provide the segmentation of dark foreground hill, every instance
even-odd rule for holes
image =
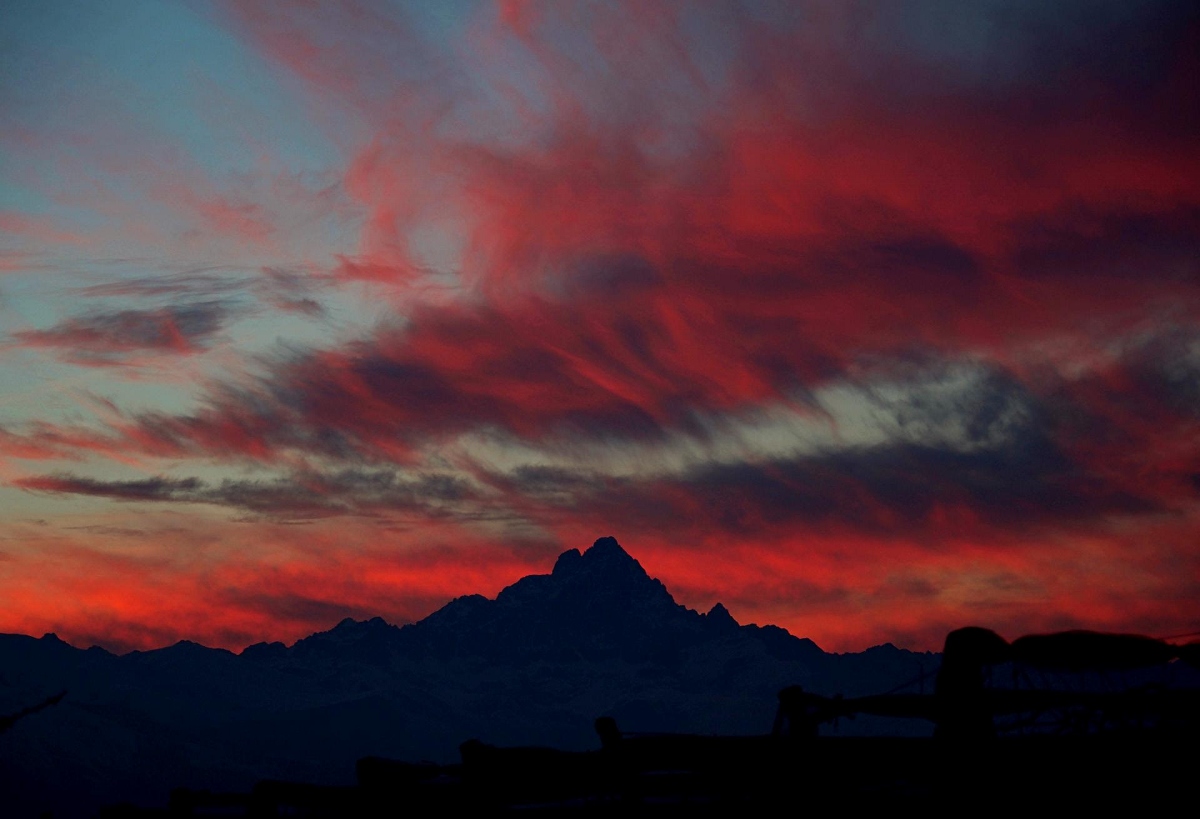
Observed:
[[[345,622],[293,644],[259,643],[237,654],[184,641],[166,648],[117,656],[98,648],[79,650],[53,636],[0,635],[0,714],[10,714],[65,689],[63,702],[20,720],[0,736],[0,814],[90,815],[98,806],[123,801],[163,806],[173,786],[240,791],[265,778],[332,784],[353,782],[356,759],[368,756],[447,762],[457,759],[459,744],[471,737],[499,745],[545,745],[569,750],[595,747],[594,718],[613,715],[625,730],[760,735],[770,730],[780,688],[797,683],[812,692],[853,696],[880,692],[934,670],[939,658],[883,645],[858,654],[830,654],[780,628],[739,625],[720,603],[705,615],[682,606],[611,538],[602,538],[584,553],[572,549],[559,557],[551,574],[523,577],[492,600],[476,595],[458,598],[418,623],[398,627],[378,619]],[[893,726],[861,719],[838,726],[843,734],[923,730],[921,723],[899,722]]]

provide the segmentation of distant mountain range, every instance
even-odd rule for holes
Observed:
[[[547,745],[571,750],[597,747],[593,719],[608,714],[626,731],[753,734],[769,732],[781,687],[798,684],[813,692],[851,696],[881,692],[937,669],[938,656],[882,645],[857,654],[830,654],[776,626],[739,625],[720,603],[704,614],[683,606],[610,536],[584,551],[563,552],[550,574],[523,577],[492,600],[476,595],[457,598],[418,623],[397,627],[379,619],[343,622],[294,644],[258,643],[237,654],[184,641],[171,647],[116,656],[100,648],[76,649],[54,636],[0,635],[0,715],[11,714],[66,689],[62,702],[19,720],[0,737],[0,815],[90,815],[97,806],[125,801],[164,806],[173,786],[239,791],[266,777],[333,784],[353,782],[355,760],[370,755],[412,760],[455,761],[461,742],[471,738],[502,745]],[[840,733],[925,732],[927,726],[859,719],[838,725]]]

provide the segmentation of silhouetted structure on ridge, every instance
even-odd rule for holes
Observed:
[[[1200,700],[1196,688],[1173,688],[1145,675],[1169,672],[1174,661],[1198,669],[1199,644],[1178,646],[1150,637],[1079,630],[1021,637],[1010,644],[989,629],[969,627],[953,631],[947,636],[933,695],[881,695],[840,700],[816,697],[826,703],[826,720],[860,713],[928,719],[936,725],[934,737],[947,741],[995,739],[999,727],[1006,731],[1093,734],[1120,732],[1194,733],[1200,726]],[[995,668],[1007,665],[1008,686],[989,685]],[[1142,674],[1142,679],[1120,681],[1111,675]]]
[[[935,683],[936,721],[935,737],[946,739],[984,739],[996,737],[996,732],[992,714],[985,700],[985,667],[1001,661],[1007,644],[995,632],[977,627],[968,627],[951,632],[947,637]]]
[[[779,691],[779,705],[771,735],[781,738],[796,739],[811,739],[817,737],[822,723],[837,716],[837,712],[831,705],[838,701],[805,692],[801,686],[790,686]]]

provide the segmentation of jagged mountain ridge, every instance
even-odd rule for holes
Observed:
[[[33,814],[51,808],[58,816],[129,798],[163,805],[172,786],[243,789],[262,777],[333,783],[351,781],[356,758],[372,755],[453,762],[460,742],[475,737],[502,745],[539,744],[578,749],[596,746],[592,720],[607,713],[628,730],[709,733],[762,733],[769,730],[779,688],[797,683],[820,693],[853,695],[879,692],[936,666],[936,655],[910,653],[886,644],[859,654],[834,655],[777,627],[739,625],[720,604],[704,615],[681,605],[612,538],[601,538],[587,551],[569,550],[560,556],[550,574],[523,577],[491,600],[476,594],[455,599],[421,621],[398,627],[378,618],[344,622],[295,643],[258,643],[237,654],[184,641],[166,648],[117,656],[98,648],[81,650],[48,636],[0,635],[0,713],[11,712],[65,688],[69,693],[61,704],[20,722],[0,740],[0,790],[18,793]],[[842,727],[843,732],[870,732],[876,728],[862,721]],[[57,780],[76,783],[76,793],[54,785]]]
[[[502,590],[494,601],[477,594],[456,598],[421,621],[397,628],[378,618],[365,621],[345,620],[332,630],[300,640],[293,649],[297,654],[320,653],[345,656],[371,647],[382,657],[399,655],[409,659],[482,659],[501,663],[621,659],[633,662],[663,663],[710,640],[726,639],[740,630],[745,638],[760,639],[782,658],[802,659],[823,653],[811,640],[793,637],[780,627],[739,626],[720,602],[706,615],[676,603],[662,582],[653,578],[611,537],[604,537],[582,554],[577,548],[561,553],[549,575],[529,575]],[[243,653],[253,657],[284,658],[286,649],[279,643],[250,645]]]

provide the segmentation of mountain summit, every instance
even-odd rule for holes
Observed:
[[[582,554],[576,549],[567,550],[558,557],[550,577],[553,583],[564,588],[570,587],[574,591],[582,591],[585,586],[615,591],[621,589],[633,594],[660,595],[670,596],[662,584],[649,576],[639,562],[627,553],[612,536],[600,538]]]
[[[456,599],[425,620],[403,629],[405,639],[415,640],[437,656],[471,654],[502,662],[585,657],[591,659],[650,659],[675,647],[686,634],[702,626],[699,614],[676,603],[664,585],[653,577],[611,537],[603,537],[582,554],[575,548],[560,554],[550,575],[529,575],[502,590],[494,601],[476,596]]]

